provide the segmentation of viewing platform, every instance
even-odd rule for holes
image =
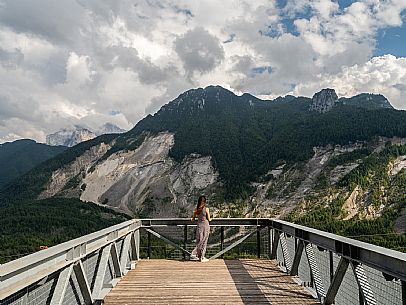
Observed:
[[[108,305],[159,304],[331,304],[343,305],[358,304],[406,305],[406,254],[310,228],[274,219],[231,219],[216,219],[212,221],[207,256],[211,261],[204,263],[189,260],[194,244],[195,224],[188,219],[134,219],[21,258],[0,266],[0,305],[47,305],[104,304]]]
[[[216,259],[206,263],[202,263],[194,261],[186,261],[154,259],[150,260],[140,260],[135,269],[130,271],[106,297],[104,301],[106,305],[153,304],[192,304],[209,305],[213,304],[234,305],[254,304],[259,305],[271,304],[275,305],[290,304],[311,305],[320,304],[311,294],[294,282],[291,276],[284,275],[278,267],[276,261],[266,260],[228,260]]]

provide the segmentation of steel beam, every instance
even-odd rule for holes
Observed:
[[[279,244],[280,236],[281,233],[279,231],[275,230],[273,230],[273,235],[272,250],[271,252],[270,259],[277,259],[277,249]]]
[[[304,243],[300,240],[298,240],[294,258],[292,265],[292,267],[290,271],[290,275],[295,276],[299,275],[298,274],[298,269],[302,255],[304,247]]]
[[[181,247],[177,244],[167,238],[161,234],[151,229],[146,229],[146,231],[159,238],[177,249],[181,251],[189,256],[191,255],[191,253],[185,249]]]
[[[257,243],[257,258],[259,259],[261,256],[261,240],[260,231],[257,231],[256,241]]]
[[[123,245],[120,257],[121,274],[127,273],[126,272],[127,269],[126,269],[128,261],[129,255],[129,251],[131,244],[131,239],[133,238],[133,234],[131,233],[125,237],[123,241]]]
[[[272,231],[271,227],[268,226],[267,229],[267,241],[268,245],[267,250],[268,258],[271,259],[272,247]]]
[[[227,247],[223,250],[210,257],[210,259],[215,259],[221,256],[222,255],[235,247],[240,244],[248,238],[253,235],[262,230],[265,227],[260,227],[246,235],[233,243]]]
[[[220,229],[220,251],[224,250],[224,226],[221,226]],[[221,255],[221,258],[224,258],[224,255]]]
[[[183,248],[186,249],[187,249],[187,237],[188,229],[187,231],[188,226],[186,224],[184,227],[184,233]],[[183,252],[183,259],[186,259],[186,254],[187,253]]]
[[[75,273],[76,278],[78,282],[79,287],[85,303],[85,305],[92,305],[94,302],[92,297],[89,283],[88,283],[86,275],[83,266],[82,261],[79,261],[79,262],[75,264],[73,268]]]
[[[210,222],[210,226],[265,226],[271,224],[271,220],[267,218],[215,218]],[[142,219],[141,221],[143,227],[170,226],[182,226],[187,225],[189,226],[197,224],[197,221],[192,222],[190,219],[180,218],[164,218],[162,219]]]
[[[139,229],[136,229],[132,235],[131,243],[133,244],[131,246],[132,250],[132,259],[139,260],[140,246],[140,234]]]
[[[333,278],[333,279],[329,287],[324,301],[324,305],[329,305],[334,304],[335,301],[334,301],[338,291],[349,265],[349,260],[343,257],[341,257]]]
[[[67,287],[68,287],[72,272],[73,268],[73,264],[71,264],[71,265],[61,271],[58,277],[57,281],[52,297],[50,304],[51,305],[62,305],[63,303]]]
[[[104,247],[100,253],[99,263],[98,268],[96,272],[96,276],[92,295],[93,299],[97,299],[96,300],[100,299],[100,293],[103,288],[103,286],[104,280],[108,265],[108,263],[111,251],[111,245],[107,245],[109,246]]]
[[[121,277],[122,275],[121,267],[120,262],[118,251],[117,247],[115,242],[112,243],[111,252],[111,256],[113,265],[114,273],[115,277]]]

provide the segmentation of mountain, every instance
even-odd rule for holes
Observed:
[[[284,218],[347,235],[353,234],[391,232],[396,227],[402,231],[400,215],[404,215],[401,204],[406,183],[404,179],[406,124],[406,113],[388,106],[380,95],[360,95],[352,98],[338,99],[331,88],[311,98],[287,96],[268,101],[259,99],[249,94],[238,96],[218,85],[184,92],[153,115],[148,115],[127,133],[103,135],[70,148],[58,156],[40,165],[0,193],[0,205],[17,206],[33,200],[47,201],[65,198],[112,207],[138,217],[165,217],[188,216],[198,195],[205,193],[216,217],[270,216]],[[400,170],[386,175],[392,165]],[[386,245],[393,247],[403,240],[396,240]],[[315,100],[322,111],[314,109]]]
[[[110,123],[105,123],[105,124],[101,126],[98,130],[95,131],[95,134],[98,136],[105,134],[110,134],[123,133],[127,131],[123,129],[114,124]]]
[[[9,182],[27,172],[40,163],[49,159],[64,151],[67,147],[57,146],[50,146],[36,142],[32,140],[25,139],[23,140],[19,140],[12,142],[8,142],[0,145],[0,166],[2,174],[0,176],[0,189],[6,185]]]
[[[89,129],[76,125],[72,128],[64,128],[54,133],[50,134],[46,136],[46,143],[53,146],[60,145],[70,147],[74,146],[84,141],[90,140],[96,137],[96,134],[89,130]]]
[[[341,98],[340,97],[339,102],[343,104],[348,105],[365,108],[368,109],[381,109],[383,108],[394,109],[392,105],[390,103],[383,95],[379,95],[366,93],[363,93],[350,98]]]
[[[383,95],[377,94],[364,93],[348,98],[343,97],[339,99],[334,89],[329,89],[324,89],[314,94],[310,107],[310,111],[316,111],[322,113],[326,112],[330,110],[334,107],[341,104],[346,105],[372,110],[373,109],[394,109],[390,103]]]
[[[97,136],[105,134],[122,133],[126,131],[111,123],[106,123],[100,127],[96,130],[92,130],[78,125],[76,125],[70,128],[64,128],[54,133],[47,135],[46,140],[47,145],[57,146],[58,145],[70,147],[74,146],[82,142],[87,141],[93,139]]]

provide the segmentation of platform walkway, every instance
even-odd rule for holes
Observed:
[[[213,305],[217,304],[228,305],[250,304],[261,305],[268,304],[277,305],[288,304],[315,305],[320,303],[316,300],[302,287],[293,281],[292,277],[281,272],[275,260],[226,260],[218,259],[203,263],[191,261],[153,259],[151,260],[140,260],[135,269],[128,272],[118,284],[105,298],[105,305],[159,304],[186,304]]]

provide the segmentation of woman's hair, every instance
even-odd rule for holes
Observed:
[[[200,214],[203,209],[205,206],[206,201],[206,197],[204,196],[199,196],[197,206],[196,208],[197,214]]]

